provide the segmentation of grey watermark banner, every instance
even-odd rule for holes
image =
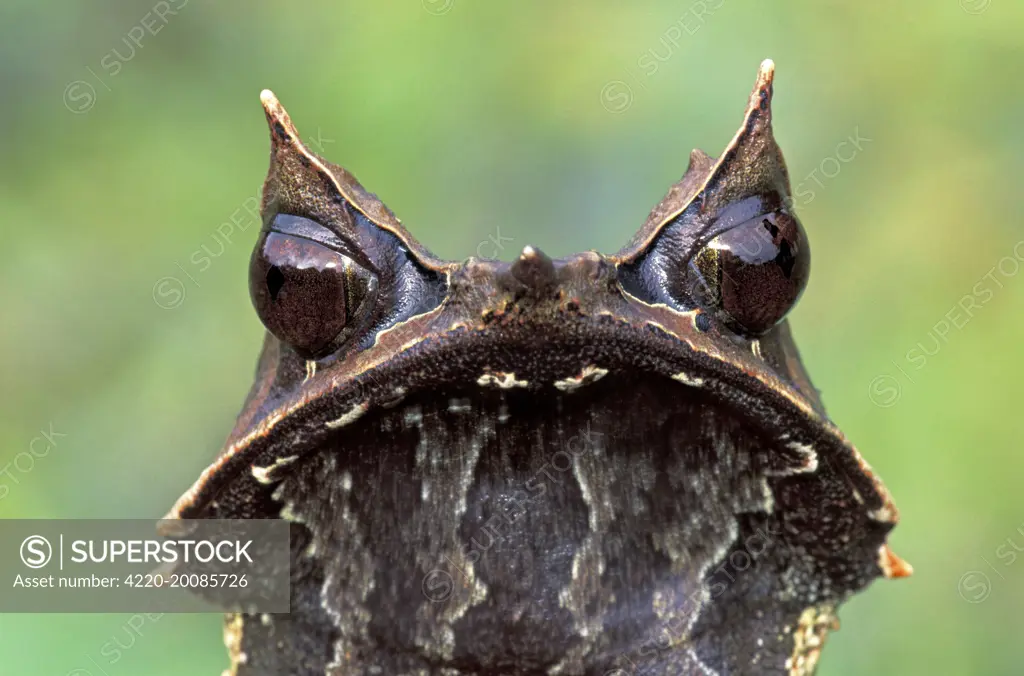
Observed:
[[[29,612],[33,613],[214,612],[237,611],[286,614],[290,609],[290,545],[288,521],[276,520],[27,520],[0,520],[0,613]]]

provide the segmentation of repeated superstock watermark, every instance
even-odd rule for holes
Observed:
[[[203,288],[199,280],[213,265],[215,261],[225,254],[235,243],[237,237],[246,233],[255,225],[255,231],[259,230],[261,225],[260,208],[260,190],[253,195],[247,197],[239,207],[232,211],[228,218],[215,228],[209,235],[210,242],[202,244],[188,255],[184,266],[178,259],[173,262],[179,274],[166,275],[156,280],[152,289],[152,297],[157,306],[163,309],[176,309],[184,303],[189,287]]]
[[[1024,239],[1014,244],[1008,253],[1002,257],[983,275],[926,331],[925,336],[904,352],[901,358],[890,360],[894,370],[874,377],[868,385],[868,397],[876,405],[885,409],[896,405],[902,397],[905,386],[917,384],[913,374],[921,371],[974,319],[981,310],[993,300],[1020,271],[1024,260]]]
[[[131,616],[96,650],[95,654],[91,651],[85,654],[83,662],[87,666],[80,666],[69,671],[65,676],[111,676],[111,669],[115,669],[128,652],[134,649],[138,644],[164,616],[164,613],[138,613]]]
[[[959,0],[960,8],[966,13],[974,15],[980,15],[988,9],[991,4],[991,0]]]
[[[792,195],[786,199],[786,208],[792,213],[796,213],[796,208],[810,203],[816,196],[813,185],[822,189],[842,171],[843,165],[854,160],[873,139],[862,136],[858,126],[847,138],[836,145],[832,153],[824,158],[807,176],[804,180],[797,183]],[[765,253],[769,253],[772,258],[777,254],[778,248],[771,230],[759,229],[754,235],[735,245],[735,251],[748,260],[762,260]],[[691,258],[687,265],[690,271],[689,297],[700,297],[704,295],[714,295],[718,282],[706,279],[695,258]],[[738,284],[727,273],[723,273],[726,277]]]
[[[37,436],[33,437],[25,449],[20,451],[9,461],[0,468],[0,502],[4,499],[24,481],[26,476],[35,469],[37,461],[48,456],[61,443],[60,439],[67,437],[67,434],[59,432],[51,421],[45,429],[41,429]]]
[[[209,234],[208,241],[201,244],[186,257],[183,264],[180,259],[174,261],[175,273],[162,276],[156,280],[152,288],[152,298],[158,307],[169,310],[178,308],[184,303],[190,288],[202,289],[201,279],[223,255],[235,245],[241,236],[247,237],[246,242],[255,242],[250,233],[259,231],[262,226],[261,208],[262,186],[230,213],[228,217]],[[473,251],[478,259],[485,260],[498,260],[516,238],[504,236],[499,226],[495,226],[494,232],[479,241]],[[305,141],[322,155],[324,147],[335,140],[324,137],[322,130],[318,128],[316,136]],[[272,201],[264,195],[262,201]]]
[[[864,151],[867,144],[872,143],[873,139],[863,135],[858,125],[844,140],[838,142],[830,153],[823,158],[814,169],[809,172],[806,177],[792,186],[792,195],[787,203],[790,208],[808,205],[817,197],[816,186],[819,192],[824,189],[839,176],[845,166],[857,159]]]
[[[455,0],[421,0],[423,8],[429,13],[437,16],[444,15],[451,11],[455,4]]]
[[[993,590],[993,578],[989,576],[986,570],[991,571],[998,580],[1005,583],[1011,567],[1013,567],[1024,552],[1024,522],[1022,522],[1010,536],[992,550],[993,558],[998,561],[998,565],[992,562],[989,557],[980,556],[987,568],[966,571],[960,577],[957,583],[957,589],[960,596],[969,603],[976,604],[986,601],[990,596]]]
[[[113,47],[98,60],[98,68],[102,75],[91,65],[84,66],[89,75],[89,79],[77,79],[68,83],[63,91],[63,101],[66,108],[73,113],[80,114],[89,112],[94,106],[98,97],[97,85],[108,93],[113,91],[111,83],[136,56],[172,21],[175,16],[185,8],[190,0],[159,0],[121,37],[121,44]]]
[[[240,236],[259,230],[262,224],[260,208],[265,186],[261,185],[255,192],[244,199],[208,236],[209,242],[204,242],[187,256],[183,265],[178,259],[173,262],[178,272],[158,278],[152,288],[152,297],[157,306],[163,309],[174,309],[180,307],[185,301],[189,288],[202,289],[200,278],[210,270],[215,262],[234,246]],[[318,127],[316,136],[304,139],[305,144],[322,155],[327,145],[334,143],[334,139],[325,137],[322,129]],[[263,196],[264,201],[270,201],[269,197]]]
[[[635,68],[630,66],[620,78],[607,82],[602,88],[599,98],[602,106],[610,113],[617,114],[625,112],[633,103],[636,89],[646,89],[648,79],[654,76],[660,69],[662,64],[668,62],[680,49],[684,41],[702,29],[710,19],[725,4],[725,0],[696,0],[663,31],[658,40],[658,44],[647,49],[636,59]]]

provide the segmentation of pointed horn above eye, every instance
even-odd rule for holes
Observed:
[[[722,154],[716,159],[700,150],[691,151],[689,165],[684,175],[652,211],[644,225],[616,257],[621,261],[629,262],[644,253],[661,232],[686,212],[688,240],[692,241],[700,237],[714,214],[731,203],[753,196],[769,196],[784,202],[790,195],[788,176],[781,153],[773,137],[771,105],[775,65],[770,58],[760,64],[754,86],[749,98],[742,124]]]
[[[374,194],[367,192],[351,173],[314,153],[304,144],[288,113],[272,91],[266,88],[259,96],[271,133],[270,167],[263,188],[261,207],[264,220],[277,213],[284,213],[311,219],[332,230],[338,235],[356,241],[367,224],[391,233],[427,267],[440,267],[443,263],[412,237],[394,214]],[[314,142],[319,152],[324,152],[323,143]]]
[[[322,161],[314,156],[302,143],[299,133],[287,112],[274,93],[267,88],[260,92],[260,99],[270,131],[271,143],[270,166],[263,190],[262,208],[265,213],[278,210],[299,215],[309,215],[319,221],[318,215],[303,214],[298,210],[302,202],[306,201],[311,188],[316,182],[316,172],[323,167]]]
[[[752,162],[762,155],[766,155],[769,162],[781,165],[782,157],[775,142],[771,127],[771,99],[773,91],[772,83],[775,78],[775,61],[767,57],[762,61],[750,100],[746,104],[746,111],[743,115],[743,124],[732,138],[722,155],[722,161],[718,165],[724,165],[730,153],[741,154]],[[715,173],[719,172],[723,167],[718,166]],[[780,169],[785,170],[784,164]]]
[[[773,92],[773,82],[775,65],[771,59],[765,59],[760,65],[754,88],[749,101],[746,116],[747,124],[758,123],[770,127],[771,121],[771,100]]]
[[[260,100],[265,112],[271,132],[273,141],[285,143],[299,140],[299,135],[291,120],[289,115],[273,92],[267,88],[260,92]]]

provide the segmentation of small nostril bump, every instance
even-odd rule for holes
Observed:
[[[555,266],[551,258],[538,249],[528,245],[524,248],[517,260],[512,263],[510,271],[512,276],[521,283],[538,290],[554,286],[556,282]]]

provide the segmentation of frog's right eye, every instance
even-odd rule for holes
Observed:
[[[253,304],[261,321],[273,335],[292,346],[303,357],[317,357],[337,348],[348,334],[347,329],[359,324],[373,308],[377,286],[377,276],[343,253],[339,241],[328,229],[312,220],[287,214],[278,214],[258,241],[250,262],[249,287]]]
[[[777,209],[745,221],[719,234],[700,249],[691,259],[685,273],[691,298],[738,334],[755,337],[767,331],[784,318],[796,303],[808,281],[810,257],[806,234],[797,218],[785,209]]]

